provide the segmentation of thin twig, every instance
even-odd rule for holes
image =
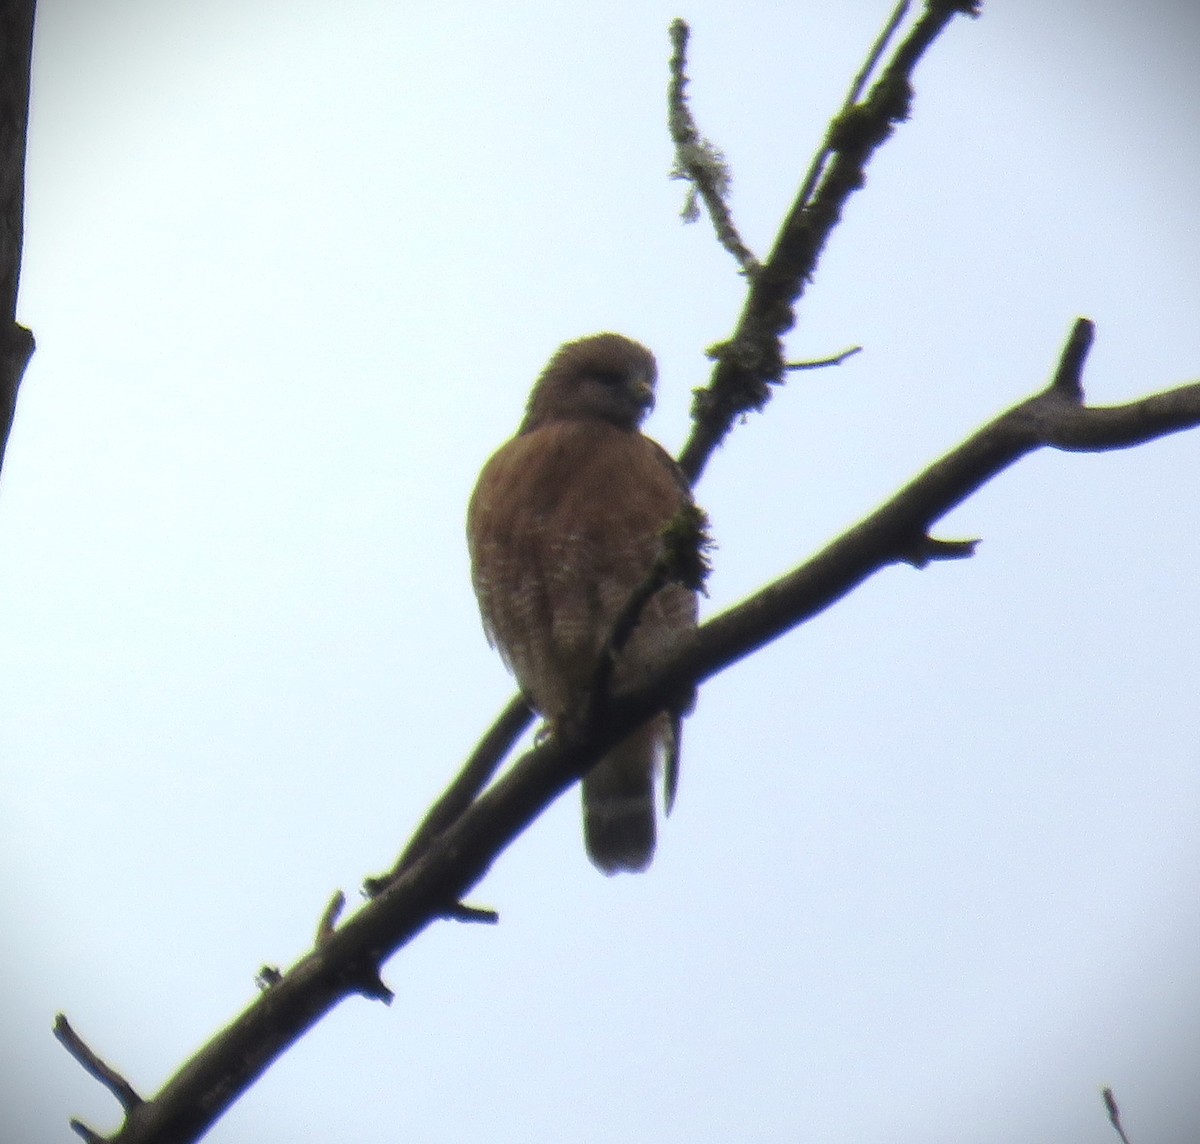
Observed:
[[[689,501],[675,514],[662,531],[659,553],[645,579],[634,589],[615,619],[605,645],[598,658],[586,703],[585,720],[601,718],[618,658],[635,630],[649,601],[669,584],[678,584],[695,592],[704,593],[706,580],[711,568],[707,554],[713,544],[708,532],[708,517],[701,508]]]
[[[673,52],[670,62],[670,80],[668,88],[668,125],[676,151],[672,177],[686,180],[692,185],[682,214],[686,221],[694,221],[698,214],[695,204],[696,192],[703,199],[718,239],[724,248],[731,253],[744,273],[752,275],[759,270],[759,262],[741,238],[726,200],[731,185],[731,174],[724,154],[699,131],[687,101],[686,51],[690,30],[686,22],[678,18],[669,26]]]
[[[345,894],[340,889],[331,898],[319,920],[316,935],[316,941],[317,947],[325,944],[336,928],[337,921],[345,905]]]
[[[126,1113],[142,1104],[142,1099],[125,1078],[95,1054],[73,1029],[64,1014],[60,1013],[55,1018],[53,1034],[76,1061],[117,1099]]]
[[[981,541],[977,538],[958,540],[947,540],[934,538],[927,535],[920,535],[910,547],[899,552],[899,558],[919,570],[936,561],[964,559],[972,557]]]
[[[1051,384],[1053,391],[1076,403],[1083,402],[1082,370],[1094,339],[1094,325],[1090,320],[1079,318],[1076,323],[1061,356]]]
[[[106,1139],[81,1121],[72,1117],[69,1121],[69,1127],[87,1144],[106,1144]]]
[[[1105,1087],[1101,1093],[1112,1125],[1118,1134],[1123,1144],[1131,1144],[1121,1124],[1120,1113],[1113,1091],[1110,1087]]]
[[[499,913],[492,908],[475,907],[459,902],[446,909],[443,915],[446,919],[466,923],[496,925],[500,919]]]
[[[910,6],[909,0],[900,0],[886,25],[879,35],[860,70],[855,77],[843,103],[843,109],[847,109],[857,103],[866,85],[896,32],[906,16]]]
[[[761,409],[770,398],[772,386],[781,383],[787,371],[781,339],[795,324],[795,306],[813,277],[822,252],[850,197],[865,184],[868,162],[898,124],[908,117],[911,98],[911,77],[926,50],[957,14],[974,14],[978,5],[966,1],[927,0],[926,8],[894,50],[866,99],[834,118],[826,137],[828,156],[811,188],[803,184],[781,225],[773,247],[759,272],[751,278],[746,302],[732,337],[707,351],[716,363],[709,384],[695,391],[692,432],[678,459],[681,467],[694,485],[713,453],[734,424],[745,413]]]
[[[863,346],[853,346],[835,355],[822,359],[799,362],[793,362],[785,363],[784,369],[788,371],[803,371],[839,365],[846,360],[862,351]]]
[[[907,14],[910,5],[909,0],[900,0],[887,23],[878,36],[861,68],[855,77],[834,121],[858,103],[861,93],[895,33]],[[796,202],[803,204],[808,202],[827,161],[834,151],[830,145],[831,132],[827,132],[821,146],[815,155],[802,183]]]
[[[587,721],[598,718],[608,695],[617,660],[640,620],[644,610],[652,598],[669,583],[665,568],[661,561],[656,561],[643,581],[637,585],[616,617],[609,636],[597,659],[597,664],[588,693],[588,708]]]
[[[385,989],[373,970],[446,913],[446,903],[460,901],[513,841],[608,750],[680,694],[818,614],[879,570],[904,559],[916,538],[927,535],[931,524],[1021,457],[1042,447],[1075,448],[1086,439],[1096,448],[1121,448],[1200,425],[1200,381],[1120,406],[1099,409],[1065,402],[1049,388],[1012,407],[934,464],[873,513],[798,568],[701,626],[633,688],[615,693],[601,726],[556,734],[527,753],[436,836],[379,896],[363,906],[215,1037],[127,1122],[109,1144],[183,1144],[197,1140],[282,1052],[352,992]]]
[[[365,879],[363,889],[367,898],[375,897],[420,856],[432,841],[464,811],[491,780],[513,746],[533,720],[533,711],[524,696],[518,695],[511,700],[479,742],[459,773],[431,808],[391,870],[386,874]]]

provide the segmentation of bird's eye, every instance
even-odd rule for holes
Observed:
[[[615,387],[623,384],[625,380],[625,376],[622,372],[615,370],[595,370],[592,375],[595,380],[606,386],[611,386]]]

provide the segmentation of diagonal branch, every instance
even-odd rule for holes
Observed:
[[[490,781],[517,741],[533,720],[533,711],[524,695],[516,695],[509,703],[475,748],[464,767],[430,810],[392,869],[386,874],[368,878],[364,882],[364,893],[373,898],[420,856],[437,836],[459,817]]]
[[[781,338],[795,325],[795,306],[814,275],[819,258],[851,195],[865,184],[867,163],[897,125],[907,118],[912,94],[911,77],[924,52],[957,14],[976,15],[978,4],[948,0],[927,0],[925,10],[896,49],[867,98],[834,117],[819,155],[819,173],[811,190],[806,184],[789,209],[766,262],[750,281],[746,301],[732,337],[708,350],[716,362],[709,385],[695,391],[692,432],[678,461],[694,485],[712,454],[741,414],[762,408],[770,398],[770,386],[782,383],[787,368]]]
[[[113,1094],[127,1113],[142,1103],[142,1099],[124,1077],[95,1054],[72,1027],[61,1012],[56,1018],[53,1028],[54,1035],[83,1068]]]
[[[126,1121],[107,1144],[186,1144],[199,1139],[281,1054],[339,1003],[356,994],[387,1001],[391,995],[380,974],[385,961],[439,919],[493,920],[495,916],[460,904],[513,840],[612,746],[679,695],[819,613],[876,572],[894,563],[924,564],[970,556],[975,542],[934,539],[929,530],[942,515],[1023,456],[1044,446],[1075,451],[1123,448],[1200,424],[1200,381],[1114,408],[1087,408],[1080,377],[1092,337],[1091,322],[1079,320],[1048,388],[1011,408],[931,466],[880,508],[799,567],[705,624],[640,684],[609,697],[601,720],[580,720],[528,752],[497,780],[497,769],[531,719],[527,704],[518,696],[477,747],[466,767],[431,811],[389,876],[367,882],[371,900],[339,925],[340,899],[332,900],[321,918],[313,948],[286,972],[264,968],[258,998],[173,1075],[152,1099],[142,1101],[122,1079],[99,1077],[125,1097]],[[955,14],[975,12],[973,3],[927,0],[924,14],[899,46],[863,104],[854,101],[830,128],[824,161],[808,195],[795,202],[765,266],[753,276],[745,309],[732,339],[714,351],[717,362],[711,386],[697,394],[696,427],[681,460],[693,483],[739,413],[763,405],[786,369],[780,339],[794,322],[794,306],[849,195],[862,184],[867,160],[907,112],[910,76],[920,56]],[[101,1138],[80,1125],[85,1140]]]
[[[1064,396],[1058,377],[1080,370],[1093,325],[1080,318],[1049,387],[1008,410],[928,468],[890,500],[805,563],[704,625],[637,687],[613,695],[602,725],[570,727],[527,753],[422,848],[374,898],[339,927],[323,926],[318,944],[174,1075],[154,1098],[133,1108],[111,1144],[181,1144],[198,1139],[284,1050],[341,1001],[357,992],[379,996],[381,964],[440,917],[481,879],[506,847],[549,805],[576,782],[603,753],[685,689],[693,687],[813,617],[883,567],[905,561],[926,542],[935,554],[943,545],[964,556],[963,544],[929,539],[931,524],[1021,457],[1043,447],[1092,450],[1124,448],[1200,425],[1200,381],[1120,406],[1092,408]]]
[[[807,180],[785,221],[760,281],[757,271],[736,333],[726,347],[746,343],[753,330],[764,329],[758,315],[778,308],[779,299],[791,291],[782,326],[765,340],[776,363],[775,382],[788,371],[838,364],[859,350],[859,346],[818,362],[785,363],[779,336],[794,322],[791,306],[813,271],[826,238],[840,219],[841,205],[865,180],[864,167],[874,149],[891,132],[891,107],[882,78],[868,103],[857,106],[862,124],[875,126],[864,135],[878,140],[873,146],[851,152],[842,145],[834,146],[842,123],[907,11],[907,2],[897,7],[857,75],[840,115],[831,123],[812,178],[813,183],[831,154],[842,160],[821,182],[820,228],[810,230],[804,217],[813,188]],[[527,703],[520,695],[513,698],[480,742],[460,774],[433,807],[390,872],[366,879],[363,891],[372,898],[425,850],[429,843],[464,811],[493,777],[533,717]],[[678,459],[691,485],[696,483],[709,458],[742,410],[762,407],[770,394],[747,358],[744,369],[738,355],[722,351],[709,388],[696,391],[693,432]],[[975,14],[975,4],[928,0],[927,13],[897,50],[884,76],[892,87],[908,77],[924,51],[956,13]],[[671,129],[677,148],[702,139],[685,103],[685,49],[689,31],[685,22],[676,20],[670,29],[675,50],[671,63],[672,80],[669,95]]]
[[[867,58],[854,79],[839,112],[839,117],[845,115],[858,104],[863,90],[895,34],[907,15],[910,5],[909,0],[900,0],[868,54]],[[829,131],[825,141],[814,157],[796,199],[797,204],[807,204],[826,164],[834,152],[830,144],[834,132]]]
[[[1110,1122],[1117,1133],[1123,1144],[1131,1144],[1121,1122],[1120,1112],[1112,1089],[1107,1087],[1102,1090],[1102,1095]]]

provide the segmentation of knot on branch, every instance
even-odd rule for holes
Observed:
[[[708,533],[708,519],[704,510],[691,502],[681,507],[662,530],[660,550],[646,578],[631,595],[613,625],[593,690],[597,695],[605,692],[615,658],[627,643],[651,598],[668,584],[677,583],[697,592],[705,592],[705,580],[712,569],[707,554],[714,544]]]
[[[377,960],[372,958],[345,965],[340,970],[337,976],[343,987],[368,999],[380,1001],[389,1006],[396,994],[383,982]]]
[[[891,135],[894,125],[908,120],[914,91],[905,76],[893,74],[880,79],[865,102],[854,104],[832,120],[826,142],[830,152],[867,153],[879,146]]]
[[[708,518],[704,511],[693,503],[683,505],[662,530],[660,550],[646,578],[633,592],[617,616],[597,662],[596,670],[573,731],[585,733],[603,719],[617,659],[636,628],[649,601],[668,584],[677,583],[697,592],[705,592],[705,581],[711,569],[707,554],[714,544],[708,533]]]
[[[706,594],[706,580],[712,569],[708,554],[715,545],[709,533],[709,521],[706,513],[699,506],[690,503],[680,508],[662,532],[663,546],[655,566],[666,583],[678,583],[694,591]]]
[[[738,415],[761,409],[770,400],[770,385],[783,383],[786,367],[782,347],[778,336],[746,328],[734,339],[709,346],[705,355],[718,363],[717,373],[711,385],[693,390],[692,419],[698,422],[719,417],[730,422]]]
[[[686,223],[695,223],[700,217],[698,184],[707,184],[718,198],[725,200],[732,183],[732,176],[724,153],[707,138],[702,137],[680,144],[677,148],[675,160],[668,176],[672,179],[690,182],[680,214]]]

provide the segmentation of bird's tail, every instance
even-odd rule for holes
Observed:
[[[585,844],[590,859],[603,872],[610,875],[621,871],[640,872],[648,867],[654,855],[656,829],[653,785],[655,758],[666,733],[670,735],[670,722],[666,716],[659,716],[633,734],[607,755],[585,776],[582,782]]]

